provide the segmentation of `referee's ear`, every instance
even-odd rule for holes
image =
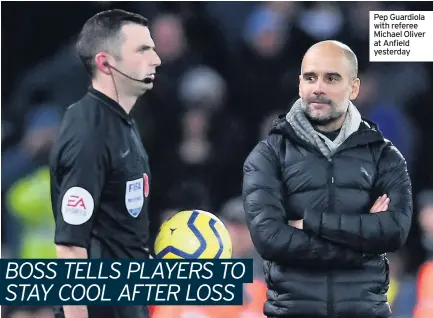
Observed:
[[[107,55],[104,53],[98,53],[95,57],[95,63],[98,69],[102,72],[106,74],[111,74],[110,64],[109,64]]]

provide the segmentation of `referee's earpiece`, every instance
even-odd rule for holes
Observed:
[[[111,71],[111,69],[113,69],[117,72],[124,76],[125,77],[134,81],[140,82],[144,83],[149,84],[153,82],[153,78],[149,77],[147,77],[143,79],[137,79],[130,76],[124,73],[116,68],[112,66],[106,61],[105,61],[101,64],[104,66],[109,68],[110,70],[110,74],[112,74]]]
[[[104,61],[103,63],[102,61],[102,66],[106,68],[105,71],[108,71],[110,75],[112,72],[111,73],[111,69],[110,65],[108,61]]]

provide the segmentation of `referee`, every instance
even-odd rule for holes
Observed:
[[[139,97],[152,88],[156,69],[161,62],[155,51],[155,47],[144,17],[121,10],[109,10],[95,15],[84,24],[77,43],[77,51],[84,65],[91,75],[92,82],[86,95],[67,109],[61,128],[50,159],[52,204],[56,223],[55,240],[58,258],[142,258],[149,258],[148,240],[149,236],[148,204],[150,181],[148,158],[139,136],[138,130],[130,112]],[[107,307],[65,306],[56,310],[56,317],[77,318],[143,318],[149,316],[147,307]]]

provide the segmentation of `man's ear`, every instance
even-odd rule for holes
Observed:
[[[301,96],[301,86],[302,78],[302,74],[300,74],[299,77],[298,92],[300,98]]]
[[[102,72],[106,74],[111,74],[109,57],[105,52],[101,52],[96,55],[94,61],[98,69]]]
[[[359,78],[355,78],[352,83],[351,91],[349,96],[350,100],[355,100],[358,96],[360,88],[360,80]]]

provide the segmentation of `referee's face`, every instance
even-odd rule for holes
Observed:
[[[302,105],[306,115],[314,124],[321,125],[327,125],[337,120],[343,116],[347,110],[349,100],[356,98],[358,91],[358,84],[350,76],[351,65],[340,49],[333,47],[319,47],[312,50],[305,55],[302,65],[302,71],[300,78],[299,92],[302,99]]]
[[[161,63],[161,61],[155,50],[155,45],[148,28],[137,24],[127,24],[122,27],[124,40],[121,52],[122,56],[121,60],[117,62],[119,68],[125,71],[125,73],[134,78],[143,80],[148,77],[155,78],[156,69]],[[123,88],[125,92],[131,95],[140,95],[152,88],[153,84],[152,83],[148,84],[131,80],[121,76],[119,79],[122,83]]]

